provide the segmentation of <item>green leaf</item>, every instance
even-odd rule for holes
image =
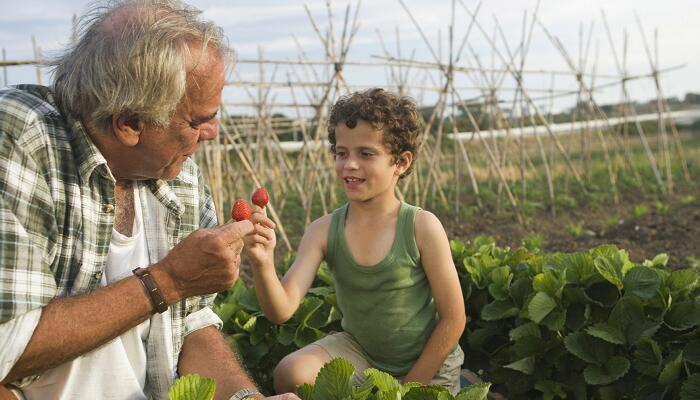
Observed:
[[[316,379],[313,391],[313,400],[342,400],[351,395],[352,389],[352,381],[354,370],[353,365],[347,360],[340,358],[336,358],[323,366],[319,372]]]
[[[698,284],[698,273],[691,269],[682,269],[673,271],[668,278],[667,282],[674,296],[684,296],[691,292]]]
[[[516,307],[521,308],[524,306],[528,297],[532,291],[532,283],[530,277],[522,277],[515,280],[511,285],[509,289],[510,296],[514,303]]]
[[[528,305],[528,313],[531,320],[538,323],[542,321],[545,317],[557,307],[556,301],[550,297],[547,293],[543,292],[538,292],[532,299]]]
[[[546,342],[541,338],[534,336],[525,336],[520,338],[510,347],[511,359],[519,359],[532,356],[541,355],[546,347]]]
[[[316,297],[312,297],[306,296],[293,316],[293,319],[301,324],[307,324],[308,321],[318,309],[322,306],[324,302],[320,299]]]
[[[584,293],[586,298],[590,301],[604,307],[610,307],[616,304],[619,298],[619,291],[614,285],[607,282],[598,282],[591,285],[585,289]]]
[[[549,380],[540,381],[535,384],[535,389],[543,393],[542,398],[544,400],[552,400],[556,398],[566,399],[567,396],[565,391],[563,390],[563,386],[561,383]]]
[[[544,272],[536,275],[533,279],[532,285],[534,290],[538,292],[543,292],[555,299],[561,299],[563,287],[566,283],[566,279],[562,277],[555,271],[550,269],[544,271]]]
[[[213,379],[201,377],[197,374],[190,374],[179,377],[168,390],[168,396],[169,400],[213,400],[216,387],[216,383]]]
[[[496,300],[484,306],[481,313],[481,318],[486,321],[500,320],[501,319],[517,316],[520,310],[516,307],[513,304],[510,300],[506,300],[502,301]]]
[[[658,383],[662,385],[669,385],[677,381],[679,377],[681,372],[683,356],[682,352],[678,352],[675,358],[673,358],[667,362],[660,374],[658,379]]]
[[[284,324],[279,327],[277,335],[277,341],[281,344],[285,346],[289,346],[294,342],[294,338],[296,329],[290,325]]]
[[[700,366],[700,341],[694,340],[695,341],[688,342],[683,350],[684,360],[690,363],[695,365]]]
[[[624,282],[625,294],[632,294],[644,299],[648,299],[654,296],[659,288],[661,283],[659,275],[651,269],[646,267],[634,267],[625,275]]]
[[[594,364],[602,364],[608,360],[612,353],[613,349],[612,345],[597,338],[592,337],[583,332],[574,332],[565,337],[564,342],[566,349],[572,354],[584,361]]]
[[[474,257],[465,257],[463,260],[463,264],[468,274],[475,286],[476,286],[480,289],[484,289],[487,285],[487,281],[485,276],[486,272],[483,267],[481,263]]]
[[[601,322],[588,327],[585,331],[591,336],[599,338],[607,342],[615,344],[625,344],[625,338],[622,332],[617,328],[604,322]]]
[[[681,386],[680,395],[680,400],[695,400],[700,399],[700,374],[696,373],[689,376]]]
[[[491,383],[482,383],[468,386],[460,391],[455,398],[455,400],[486,400],[490,389]]]
[[[567,313],[567,309],[556,309],[547,315],[540,323],[548,328],[552,331],[558,331],[562,330],[565,326]]]
[[[662,361],[663,361],[661,350],[658,344],[653,339],[645,339],[638,344],[634,353],[634,363],[633,363],[635,370],[644,375],[654,378],[658,376],[661,370]]]
[[[464,255],[466,250],[466,246],[463,242],[454,240],[450,240],[449,242],[452,256],[453,260],[460,260]]]
[[[578,303],[573,303],[568,306],[565,325],[571,330],[574,331],[580,330],[586,323],[588,319],[589,313],[589,307],[586,305]]]
[[[387,392],[395,390],[400,392],[401,384],[392,376],[382,371],[378,370],[374,368],[369,368],[364,371],[364,374],[367,378],[371,379],[380,392]]]
[[[535,357],[527,357],[522,359],[521,359],[509,364],[502,366],[505,368],[516,370],[525,374],[530,375],[533,373],[535,366]]]
[[[587,383],[593,385],[607,385],[623,377],[629,371],[630,363],[627,358],[620,356],[613,356],[603,365],[589,365],[584,370],[584,377]]]
[[[695,301],[689,300],[678,302],[672,304],[670,309],[666,314],[664,318],[664,322],[670,329],[679,331],[691,328],[700,324],[700,308]]]
[[[303,400],[312,400],[313,392],[313,385],[306,383],[303,384],[296,387],[296,394]]]
[[[411,387],[401,399],[406,400],[452,400],[453,398],[448,391],[444,388],[439,386],[431,385],[422,385],[418,386]]]
[[[667,266],[667,264],[669,260],[669,256],[665,253],[660,253],[653,258],[652,263],[653,266],[663,267]]]
[[[606,257],[599,256],[594,259],[594,264],[596,269],[606,280],[612,284],[619,290],[623,289],[622,276],[622,266],[617,264],[614,259]]]
[[[509,335],[511,341],[516,341],[521,338],[527,336],[532,336],[536,337],[541,338],[541,332],[539,327],[536,323],[529,322],[510,330]]]
[[[488,287],[489,293],[497,300],[506,300],[509,295],[509,289],[513,276],[513,275],[509,267],[505,266],[505,267],[494,268],[490,273],[490,277],[492,282]]]
[[[558,253],[548,257],[546,261],[550,264],[555,265],[558,269],[566,271],[566,278],[569,283],[578,284],[588,284],[591,279],[597,275],[592,256],[586,253],[576,253],[570,254]]]
[[[241,295],[239,301],[242,306],[246,308],[249,313],[257,313],[261,312],[261,310],[256,294],[255,290],[252,286],[251,288],[247,288]]]

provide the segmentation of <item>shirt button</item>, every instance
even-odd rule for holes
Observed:
[[[101,271],[97,271],[99,272],[95,272],[94,275],[93,274],[95,280],[100,280],[103,274],[103,272]]]
[[[103,212],[108,213],[113,213],[114,211],[114,205],[110,204],[103,204]]]

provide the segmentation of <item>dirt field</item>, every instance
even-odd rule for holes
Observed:
[[[547,251],[578,251],[608,243],[615,244],[629,251],[632,260],[638,262],[651,258],[660,253],[667,253],[670,257],[669,265],[674,268],[687,267],[698,263],[700,258],[700,191],[686,191],[665,199],[662,203],[627,200],[624,204],[593,208],[582,208],[560,213],[556,218],[544,213],[529,218],[525,226],[519,225],[509,217],[500,217],[492,215],[481,217],[474,217],[460,223],[447,218],[441,218],[451,239],[468,240],[478,235],[493,236],[500,245],[517,246],[526,235],[536,233],[543,237],[543,249]],[[635,217],[633,207],[640,204],[646,205],[646,212],[638,211]]]

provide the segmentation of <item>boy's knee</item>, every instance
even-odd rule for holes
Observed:
[[[293,353],[284,357],[275,368],[273,372],[273,385],[276,392],[279,393],[294,392],[295,387],[306,383],[313,384],[320,369],[323,365],[321,361],[310,355]]]

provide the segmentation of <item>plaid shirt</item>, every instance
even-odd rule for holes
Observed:
[[[104,158],[90,139],[81,123],[59,111],[48,87],[21,85],[0,90],[0,326],[33,310],[43,307],[53,298],[71,296],[89,292],[99,287],[106,262],[114,221],[114,193],[115,181]],[[187,159],[179,176],[171,181],[157,180],[137,182],[142,204],[145,234],[151,264],[161,260],[175,244],[200,227],[210,227],[217,224],[212,199],[194,162]],[[173,381],[184,337],[194,330],[221,322],[209,307],[214,296],[188,298],[174,305],[165,313],[153,315],[147,344],[147,367],[146,394],[153,398],[167,398],[167,390]]]

